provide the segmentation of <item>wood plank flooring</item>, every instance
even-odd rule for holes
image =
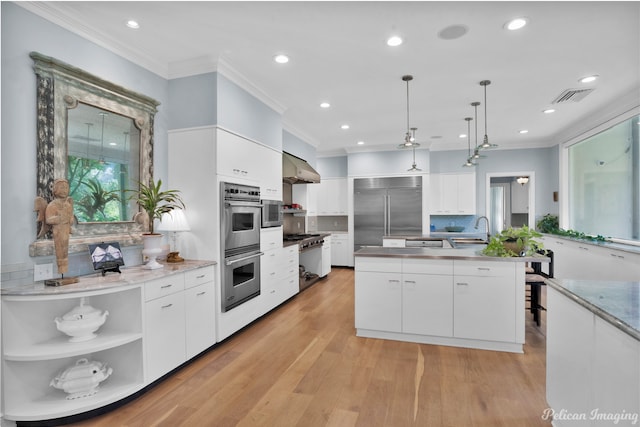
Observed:
[[[352,269],[334,268],[328,278],[320,281],[274,311],[212,349],[135,400],[110,413],[70,425],[98,427],[129,426],[270,426],[367,426],[452,426],[550,426],[541,417],[545,408],[545,339],[527,314],[525,355],[361,338],[354,336],[354,273]]]

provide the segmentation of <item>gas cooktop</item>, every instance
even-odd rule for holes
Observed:
[[[320,234],[287,234],[283,236],[283,240],[286,241],[298,241],[306,239],[320,236]]]

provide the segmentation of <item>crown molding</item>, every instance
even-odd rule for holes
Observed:
[[[17,1],[15,4],[36,15],[99,46],[155,74],[166,79],[168,76],[168,66],[157,61],[140,51],[123,44],[111,37],[105,34],[97,32],[95,28],[87,26],[79,20],[73,18],[71,13],[67,11],[64,2],[23,2]]]

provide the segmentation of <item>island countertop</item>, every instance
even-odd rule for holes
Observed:
[[[79,277],[79,282],[62,286],[47,286],[42,282],[35,283],[30,285],[25,285],[3,288],[1,290],[1,296],[8,296],[47,295],[64,294],[103,289],[136,284],[203,267],[216,265],[216,261],[208,261],[186,260],[184,262],[178,263],[165,263],[163,268],[155,269],[146,269],[141,265],[121,268],[122,273],[108,273],[103,277],[99,271],[97,273]]]
[[[600,281],[563,279],[546,279],[546,284],[624,332],[640,342],[640,282]]]
[[[423,248],[419,247],[413,248],[389,247],[364,247],[353,253],[357,257],[378,257],[401,258],[447,259],[461,260],[484,261],[507,262],[536,262],[549,263],[549,258],[545,256],[505,257],[495,257],[483,255],[480,252],[486,245],[468,245],[471,247],[459,248]]]

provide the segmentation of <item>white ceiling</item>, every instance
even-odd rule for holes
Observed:
[[[631,92],[640,94],[640,2],[328,2],[203,2],[120,2],[75,1],[19,4],[127,58],[167,79],[218,70],[282,112],[285,128],[316,147],[319,156],[365,150],[393,150],[403,139],[407,123],[405,73],[415,76],[409,84],[411,127],[417,127],[417,140],[435,150],[467,149],[467,140],[458,138],[468,127],[463,118],[474,114],[470,102],[484,100],[480,80],[492,80],[487,89],[488,138],[502,148],[555,145],[554,136]],[[569,101],[556,105],[554,115],[542,113],[563,90],[595,87],[594,91],[579,102]],[[443,40],[437,33],[451,25],[467,26],[467,34],[455,40]],[[517,16],[527,16],[531,22],[522,30],[511,32],[502,28],[506,21]],[[388,47],[384,41],[393,33],[400,34],[406,42],[397,48]],[[478,140],[484,133],[484,104],[478,108]],[[276,53],[286,53],[292,60],[282,66],[272,61]],[[590,84],[577,83],[580,77],[597,73],[601,78]],[[124,25],[127,19],[139,20],[141,28],[134,31]],[[331,103],[329,110],[318,107],[323,100]],[[346,132],[339,127],[344,122],[351,126]],[[473,123],[471,145],[475,144]],[[522,136],[520,129],[530,130]],[[360,139],[365,145],[355,146]]]

